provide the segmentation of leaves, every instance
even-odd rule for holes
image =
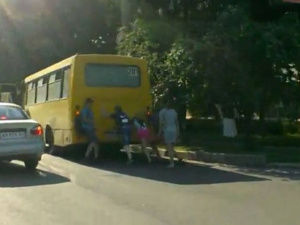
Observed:
[[[140,21],[136,23],[137,30],[131,31],[119,49],[120,53],[143,57],[149,61],[149,71],[152,78],[157,78],[153,84],[153,92],[156,100],[173,97],[178,100],[177,104],[179,107],[187,104],[194,114],[204,113],[210,110],[215,103],[220,103],[226,108],[235,106],[249,115],[253,112],[266,110],[283,99],[287,99],[286,90],[293,87],[285,81],[291,79],[291,72],[283,73],[283,68],[296,71],[299,66],[299,25],[294,14],[287,14],[278,21],[262,23],[257,23],[252,20],[243,6],[232,5],[213,8],[209,6],[200,9],[215,15],[208,20],[208,16],[192,22],[184,22],[184,27],[182,35],[173,31],[174,23],[167,20],[162,20],[158,22]],[[204,24],[202,32],[186,29],[190,27],[200,27]],[[180,19],[176,24],[182,27]]]
[[[8,0],[0,0],[0,40],[2,44],[0,47],[1,53],[5,52],[8,57],[0,59],[0,73],[2,74],[0,79],[15,82],[19,82],[25,76],[52,64],[62,59],[78,53],[115,53],[115,38],[117,34],[117,29],[121,26],[119,6],[115,0],[45,0],[41,1],[35,0],[29,0],[25,2],[21,0],[10,1]],[[12,67],[11,62],[16,62]]]
[[[273,10],[271,14],[267,11],[261,20],[265,23],[257,23],[249,7],[248,1],[225,0],[221,2],[204,0],[175,1],[171,0],[147,0],[131,2],[132,16],[138,15],[138,19],[129,27],[124,30],[125,36],[121,44],[116,48],[115,41],[121,25],[120,0],[29,0],[25,2],[21,0],[0,0],[0,71],[2,80],[19,81],[25,76],[71,55],[78,53],[116,53],[147,59],[152,88],[156,103],[165,98],[175,97],[179,108],[188,107],[195,114],[213,114],[215,102],[229,108],[235,105],[241,111],[247,111],[249,115],[253,112],[262,112],[272,108],[277,102],[282,102],[287,108],[299,106],[299,92],[300,32],[297,15],[286,8],[282,11]]]

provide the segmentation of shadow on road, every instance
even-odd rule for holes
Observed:
[[[153,165],[145,165],[137,164],[129,167],[123,164],[111,163],[104,163],[96,168],[104,170],[126,175],[148,179],[163,182],[177,184],[182,185],[217,184],[222,183],[245,182],[262,181],[266,179],[257,178],[253,176],[243,175],[211,168],[207,166],[203,166],[190,164],[186,163],[184,164],[178,165],[173,169],[168,169],[165,167],[165,163],[156,163]]]
[[[72,161],[76,163],[95,168],[124,175],[168,183],[183,185],[215,184],[221,183],[244,182],[264,181],[265,179],[259,178],[254,176],[242,175],[237,173],[224,171],[216,169],[210,168],[209,166],[189,164],[190,163],[178,163],[174,169],[170,169],[166,168],[168,160],[156,161],[151,164],[148,164],[145,159],[144,155],[134,155],[134,163],[130,166],[126,166],[126,158],[124,153],[124,157],[120,157],[116,159],[105,159],[92,165],[84,163],[78,158],[73,156],[64,156],[65,159]]]
[[[9,163],[0,163],[0,188],[12,188],[25,187],[34,186],[49,185],[67,182],[70,180],[66,178],[58,175],[41,170],[37,170],[36,172],[30,172],[25,169],[26,168],[17,164]]]

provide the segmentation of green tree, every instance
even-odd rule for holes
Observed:
[[[13,1],[5,0],[0,0],[0,38],[2,51],[7,57],[2,56],[0,63],[1,80],[20,81],[25,76],[45,67],[62,59],[78,53],[115,53],[115,40],[118,30],[121,25],[119,2],[115,0],[89,0],[85,1],[77,0],[57,0],[53,1],[47,0],[42,1],[30,0],[26,1],[17,0]]]
[[[149,63],[149,69],[152,80],[157,80],[153,89],[155,98],[159,99],[168,93],[177,98],[180,108],[185,108],[186,104],[196,113],[210,111],[215,103],[220,103],[225,111],[226,116],[232,117],[233,107],[237,107],[242,113],[251,119],[253,112],[259,112],[263,121],[265,112],[284,98],[290,98],[284,93],[292,86],[287,81],[292,79],[291,74],[283,71],[298,70],[299,54],[299,27],[296,14],[290,13],[279,20],[265,23],[254,22],[247,11],[247,5],[232,5],[227,7],[215,6],[220,13],[191,22],[174,21],[161,19],[150,22],[148,21],[136,23],[133,30],[128,31],[126,37],[119,48],[119,53],[146,58]],[[205,20],[205,25],[202,31],[191,31],[189,25],[196,27],[203,23]],[[180,24],[181,32],[173,32],[174,24]],[[294,88],[295,93],[299,90]],[[214,11],[211,9],[210,15]]]
[[[163,21],[155,21],[151,23],[146,23],[141,20],[137,20],[131,29],[127,30],[124,39],[118,47],[118,52],[121,54],[130,56],[143,58],[147,60],[148,64],[148,68],[153,88],[153,93],[156,100],[162,99],[165,95],[166,90],[165,84],[165,80],[169,78],[169,73],[168,69],[164,63],[167,57],[168,52],[172,46],[172,44],[176,39],[176,37],[180,37],[182,34],[180,24],[175,23],[171,24]]]
[[[292,14],[287,15],[278,21],[265,23],[259,23],[253,22],[242,8],[234,6],[228,8],[220,14],[207,33],[201,38],[201,42],[203,49],[201,54],[206,56],[203,62],[204,74],[206,75],[208,88],[206,94],[207,98],[212,102],[221,103],[225,109],[234,105],[238,107],[243,113],[249,117],[255,112],[259,112],[263,123],[265,112],[281,100],[285,94],[286,89],[289,85],[288,81],[291,80],[291,73],[283,72],[286,70],[297,70],[299,67],[299,27],[296,16]],[[232,112],[232,109],[224,111]]]

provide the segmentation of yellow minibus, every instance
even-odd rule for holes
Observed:
[[[147,64],[145,60],[126,56],[110,55],[87,54],[85,55],[76,55],[55,64],[34,74],[29,76],[25,80],[26,90],[24,101],[24,106],[29,115],[43,126],[45,135],[45,141],[48,147],[57,146],[67,146],[86,142],[86,138],[75,129],[75,121],[86,99],[91,97],[94,101],[93,109],[98,137],[102,143],[110,143],[117,142],[119,138],[115,131],[116,129],[115,124],[113,120],[102,117],[100,111],[102,107],[111,113],[116,105],[120,105],[127,114],[131,117],[146,118],[146,108],[151,105],[152,100],[150,89],[150,80],[147,71]],[[133,134],[133,143],[137,137]]]

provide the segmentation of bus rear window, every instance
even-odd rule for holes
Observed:
[[[92,87],[140,87],[140,71],[139,67],[135,66],[112,65],[91,64],[87,64],[85,68],[85,82],[87,86]]]

